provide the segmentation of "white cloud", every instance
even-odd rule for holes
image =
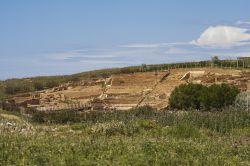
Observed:
[[[195,53],[195,52],[190,50],[178,48],[172,47],[165,51],[165,54],[188,54]]]
[[[97,60],[93,59],[91,60],[82,60],[78,61],[81,63],[94,64],[107,64],[107,66],[111,64],[124,64],[125,62],[124,61],[110,60]]]
[[[105,48],[100,49],[100,48],[81,50],[71,50],[63,52],[52,53],[48,55],[46,60],[52,65],[54,64],[63,66],[64,65],[71,66],[75,69],[77,68],[92,69],[123,66],[138,65],[144,63],[148,64],[159,63],[164,63],[188,61],[209,59],[212,56],[217,55],[221,57],[225,57],[228,56],[232,57],[241,56],[247,56],[249,54],[249,50],[241,50],[249,46],[235,47],[232,49],[213,49],[216,48],[226,48],[239,45],[243,45],[249,42],[250,44],[250,35],[247,28],[243,28],[230,26],[216,26],[214,27],[210,27],[201,34],[200,38],[191,42],[153,43],[129,43],[126,45],[119,45],[114,47],[103,49]]]
[[[48,60],[64,61],[69,60],[75,58],[87,58],[91,59],[106,58],[113,58],[117,56],[115,55],[110,55],[106,50],[107,54],[104,54],[103,53],[103,52],[105,53],[105,51],[102,50],[70,50],[72,51],[59,52],[51,53],[46,55]],[[102,52],[102,53],[101,55],[100,53]]]
[[[250,57],[250,52],[249,52],[245,51],[247,52],[242,52],[228,53],[222,53],[218,52],[217,55],[221,55],[225,57],[234,57],[232,58],[241,57]]]
[[[174,42],[172,43],[151,43],[153,44],[138,43],[125,45],[121,45],[120,47],[127,48],[159,48],[168,47],[177,46],[184,45],[188,45],[191,43],[183,42]]]
[[[161,44],[156,43],[158,44],[143,44],[140,43],[136,44],[123,45],[120,47],[129,48],[157,48],[161,46]]]
[[[72,51],[59,52],[55,53],[51,53],[47,55],[49,59],[54,60],[66,60],[72,58],[73,58],[80,55],[84,52],[86,52],[89,50],[70,50]]]
[[[249,42],[246,42],[250,40],[250,34],[248,33],[248,29],[230,26],[212,26],[205,30],[197,40],[191,42],[191,44],[195,44],[195,45],[208,47],[217,48],[228,48],[230,47],[242,45],[249,44]]]
[[[238,21],[237,20],[236,25],[247,25],[245,24],[250,25],[250,21]]]

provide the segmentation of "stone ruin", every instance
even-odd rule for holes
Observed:
[[[157,109],[161,109],[167,107],[168,103],[168,99],[171,93],[174,89],[177,86],[184,83],[198,83],[208,85],[225,83],[237,86],[240,90],[245,91],[250,89],[250,74],[244,73],[237,74],[223,71],[219,72],[215,70],[207,69],[190,71],[174,69],[175,70],[158,72],[157,75],[153,72],[136,73],[115,75],[105,79],[99,79],[84,81],[80,81],[76,83],[70,82],[51,89],[14,96],[8,101],[23,108],[33,108],[40,111],[47,111],[67,109],[78,110],[127,110],[138,106],[149,105]]]
[[[205,73],[205,71],[189,71],[182,76],[180,80],[184,80],[189,83],[198,83],[203,84],[208,86],[214,84],[218,84],[225,83],[229,84],[234,85],[242,91],[245,91],[250,88],[249,86],[250,84],[250,74],[244,74],[244,73],[240,75],[224,74],[209,72]]]

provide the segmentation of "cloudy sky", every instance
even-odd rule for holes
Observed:
[[[21,0],[0,0],[0,79],[44,75],[68,74],[95,69],[128,66],[133,65],[177,62],[206,60],[216,55],[222,58],[234,58],[238,56],[250,56],[250,0],[244,0],[128,0]]]

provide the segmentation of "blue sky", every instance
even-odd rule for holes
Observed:
[[[0,0],[0,79],[44,75],[68,74],[95,69],[145,64],[204,60],[216,55],[222,58],[234,58],[238,56],[250,56],[250,13],[249,8],[250,4],[249,0],[173,0],[60,0],[42,0],[38,1],[30,0]]]

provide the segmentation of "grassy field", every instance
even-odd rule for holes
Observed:
[[[156,113],[149,108],[143,108],[124,112],[108,112],[74,113],[75,118],[64,118],[64,121],[60,121],[61,117],[67,115],[74,115],[66,111],[59,116],[43,115],[44,123],[38,123],[37,119],[24,118],[16,114],[11,114],[7,112],[1,111],[0,116],[0,165],[250,165],[250,113],[233,111],[228,112],[169,112],[165,111]]]

